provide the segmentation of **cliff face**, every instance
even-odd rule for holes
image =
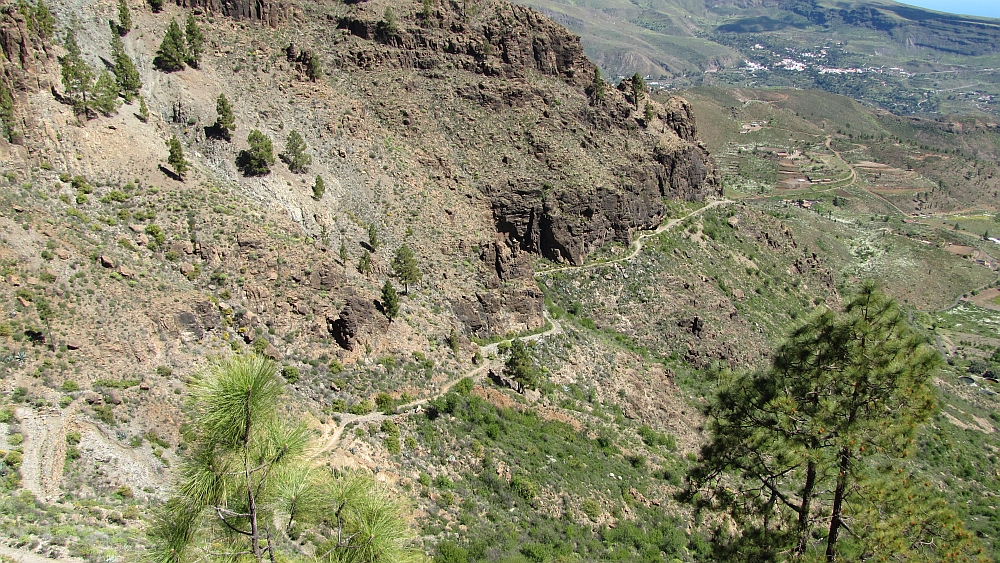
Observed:
[[[274,28],[289,18],[290,6],[284,2],[269,0],[176,0],[178,6],[199,8],[211,13],[221,14],[238,21],[244,20],[259,21]]]
[[[606,84],[602,98],[595,94],[595,66],[585,57],[578,37],[531,9],[502,2],[483,2],[468,10],[456,2],[444,2],[428,12],[394,12],[387,18],[384,5],[373,2],[358,5],[337,20],[342,34],[330,53],[337,67],[361,69],[385,77],[406,77],[415,84],[399,95],[437,108],[438,121],[419,123],[408,103],[387,92],[377,111],[384,119],[394,121],[401,112],[409,115],[400,131],[409,135],[441,135],[451,148],[437,147],[441,160],[451,160],[469,173],[471,181],[488,200],[500,238],[514,250],[533,252],[553,260],[580,264],[590,252],[611,241],[627,243],[635,230],[654,227],[664,216],[663,198],[697,200],[721,193],[718,171],[704,146],[699,142],[691,106],[678,98],[660,104],[643,91],[636,101],[630,85],[624,93]]]

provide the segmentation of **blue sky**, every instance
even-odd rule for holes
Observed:
[[[1000,18],[1000,1],[996,0],[905,0],[905,4],[922,7],[938,11],[960,14],[983,16],[996,18]]]

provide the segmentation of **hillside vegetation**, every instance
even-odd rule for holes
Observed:
[[[88,561],[207,558],[270,559],[489,561],[698,561],[787,559],[791,543],[755,541],[795,519],[784,507],[739,515],[705,494],[735,486],[762,505],[735,464],[720,464],[718,489],[696,479],[709,462],[726,391],[772,369],[800,333],[823,328],[822,318],[853,319],[859,289],[893,312],[891,329],[929,358],[908,374],[926,401],[882,440],[879,415],[860,431],[877,452],[850,451],[853,484],[833,513],[836,454],[816,449],[825,485],[816,493],[802,553],[821,558],[834,533],[821,521],[836,512],[857,535],[833,548],[840,560],[887,552],[909,538],[915,560],[996,558],[997,386],[1000,309],[991,229],[996,215],[995,126],[982,119],[902,118],[820,91],[694,88],[681,97],[652,92],[641,76],[606,83],[576,37],[538,12],[504,2],[222,3],[36,2],[0,4],[1,85],[0,270],[4,317],[0,325],[0,554]],[[896,519],[879,529],[874,513],[897,510],[910,493],[930,530],[948,529],[947,538],[924,550],[924,528]],[[828,353],[850,356],[849,343]]]

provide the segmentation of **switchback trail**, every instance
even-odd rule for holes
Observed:
[[[484,363],[443,384],[435,394],[400,405],[396,406],[397,414],[387,414],[376,411],[362,415],[355,415],[347,413],[338,414],[339,422],[334,426],[324,423],[321,442],[310,458],[315,462],[322,455],[336,449],[346,427],[355,424],[377,422],[399,416],[407,416],[419,412],[417,408],[431,401],[448,393],[453,386],[463,379],[467,378],[478,379],[490,368],[501,365],[499,361],[487,359],[492,355],[497,354],[499,342],[480,347],[480,352],[484,358]],[[543,317],[551,327],[543,332],[518,338],[526,342],[534,342],[550,336],[561,334],[563,330],[560,322],[550,317],[547,312],[543,312]]]
[[[397,406],[397,414],[389,415],[377,411],[362,415],[344,413],[338,414],[339,422],[335,425],[327,423],[322,425],[323,429],[319,444],[311,458],[315,463],[323,455],[335,449],[339,443],[346,428],[351,425],[381,421],[396,416],[406,416],[419,412],[417,408],[447,393],[453,386],[466,377],[478,379],[490,368],[501,365],[495,360],[485,360],[484,364],[468,371],[444,384],[435,394]],[[661,223],[656,229],[640,233],[631,244],[629,253],[619,258],[576,266],[562,266],[535,272],[536,277],[560,271],[583,270],[632,260],[644,248],[644,241],[673,228],[688,218],[720,206],[730,204],[734,200],[720,199],[711,202],[704,206],[685,215]],[[562,333],[562,325],[556,320],[551,318],[546,311],[542,313],[550,327],[547,331],[519,338],[524,341],[537,341],[547,337]],[[479,349],[484,359],[496,354],[499,343],[493,343]]]

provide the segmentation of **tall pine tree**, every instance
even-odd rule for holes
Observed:
[[[285,152],[281,156],[282,160],[288,165],[290,171],[294,173],[303,173],[307,171],[308,167],[311,163],[311,156],[305,153],[307,146],[300,133],[296,130],[292,130],[287,137]]]
[[[775,353],[770,368],[757,373],[726,377],[707,408],[709,441],[701,450],[700,463],[691,470],[689,491],[703,506],[727,510],[741,527],[739,535],[717,544],[726,554],[716,554],[722,560],[773,561],[792,553],[802,557],[832,561],[873,539],[862,535],[863,527],[851,525],[851,534],[845,538],[841,533],[850,519],[859,524],[860,508],[881,502],[861,481],[865,474],[882,473],[873,464],[894,462],[912,452],[915,431],[934,411],[934,394],[931,382],[941,358],[909,325],[895,302],[867,283],[840,314],[824,309],[794,331]]]
[[[189,163],[185,160],[182,146],[179,140],[174,135],[167,143],[169,151],[168,159],[168,163],[173,169],[177,176],[183,181],[185,174],[189,168]]]
[[[392,285],[390,280],[386,280],[382,289],[382,304],[384,313],[391,323],[398,315],[399,311],[399,299],[396,291]]]
[[[217,99],[217,119],[214,125],[217,134],[228,141],[231,140],[231,133],[235,128],[235,117],[230,104],[224,94],[221,93]]]
[[[111,49],[113,61],[113,70],[118,88],[122,96],[127,103],[131,103],[132,99],[137,96],[142,85],[141,80],[132,60],[125,52],[122,39],[118,35],[113,35],[111,39]]]
[[[417,263],[413,252],[407,244],[403,244],[396,252],[392,262],[392,266],[394,274],[398,279],[404,283],[404,294],[408,294],[408,283],[418,283],[422,278],[422,274]]]
[[[260,131],[255,129],[251,131],[248,137],[249,149],[241,151],[237,158],[237,165],[241,170],[245,176],[262,176],[270,173],[270,166],[274,165],[275,161],[272,142],[270,138]]]
[[[91,96],[92,106],[95,110],[107,116],[113,115],[117,112],[119,105],[119,88],[112,74],[105,69],[100,74],[93,87]]]
[[[189,13],[186,21],[185,32],[187,47],[187,55],[186,60],[187,64],[193,68],[198,68],[203,50],[204,36],[195,19],[193,13]]]
[[[119,16],[118,33],[122,36],[126,35],[132,30],[132,23],[129,6],[128,5],[127,0],[119,0],[118,8]]]
[[[153,62],[155,67],[166,72],[171,72],[182,70],[188,57],[184,35],[181,30],[175,19],[171,19],[170,24],[158,50]]]
[[[67,32],[64,45],[67,51],[66,55],[60,58],[62,82],[65,88],[66,96],[72,104],[77,114],[81,113],[88,118],[91,107],[89,96],[94,84],[94,71],[82,58],[81,51],[76,41],[74,32],[71,30]]]

